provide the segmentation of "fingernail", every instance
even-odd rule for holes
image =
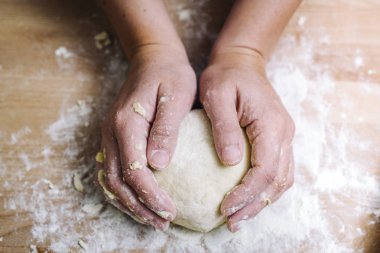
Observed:
[[[166,167],[168,165],[169,161],[169,156],[167,152],[162,150],[153,150],[150,159],[150,163],[154,168],[158,169],[162,169]]]
[[[231,145],[224,148],[223,148],[222,152],[222,156],[223,162],[227,163],[229,165],[233,165],[237,164],[240,160],[241,158],[241,154],[239,148],[235,145]]]
[[[226,208],[222,210],[222,214],[226,217],[231,215],[243,208],[248,203],[244,202],[242,202],[236,205],[234,205],[231,207]]]
[[[157,212],[158,215],[163,218],[167,220],[172,221],[174,217],[175,216],[171,213],[166,211],[161,211]]]

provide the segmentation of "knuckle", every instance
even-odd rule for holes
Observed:
[[[122,181],[126,184],[127,184],[132,187],[135,185],[136,179],[136,178],[132,172],[128,169],[123,169],[122,172]]]
[[[200,92],[200,96],[199,98],[202,104],[206,107],[208,104],[208,97],[210,93],[209,92],[210,88],[204,85],[205,86],[201,86]]]
[[[124,129],[125,125],[125,121],[126,115],[120,111],[117,111],[114,115],[114,116],[111,123],[116,131],[122,131]]]
[[[277,126],[268,126],[268,128],[266,129],[262,129],[261,136],[264,139],[268,139],[265,141],[273,143],[272,144],[272,145],[281,143],[281,141],[283,138],[283,129],[282,129]]]
[[[151,132],[152,138],[159,138],[161,139],[166,138],[170,138],[173,134],[175,131],[173,126],[169,124],[157,124],[152,127]]]
[[[264,175],[264,179],[268,186],[269,185],[274,183],[276,178],[276,174],[273,172],[266,172]]]
[[[230,135],[234,135],[240,133],[240,128],[237,124],[237,123],[226,121],[218,121],[213,124],[213,128],[216,133],[222,135],[223,138],[227,137]],[[236,137],[235,135],[234,137]]]
[[[216,85],[212,80],[205,82],[203,86],[201,86],[200,99],[201,103],[205,106],[207,106],[210,102],[212,103],[218,101],[220,101],[221,97],[223,97],[223,90],[221,89],[222,85]]]
[[[276,120],[277,122],[276,127],[278,132],[284,132],[289,135],[293,138],[293,137],[295,133],[295,124],[293,120],[287,111],[283,108],[280,110],[276,110],[275,113]]]
[[[276,121],[277,128],[282,130],[286,128],[287,126],[288,116],[281,110],[275,110],[277,111],[273,112],[274,116],[272,117],[276,118],[277,123]]]
[[[294,184],[294,176],[293,175],[289,176],[289,177],[286,184],[286,189],[287,189],[291,188]]]

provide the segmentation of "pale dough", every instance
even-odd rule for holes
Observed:
[[[249,144],[242,129],[245,139],[243,160],[237,165],[233,166],[223,166],[220,162],[216,153],[209,121],[203,110],[193,110],[186,116],[181,125],[176,148],[170,165],[165,169],[161,171],[153,170],[156,178],[160,187],[164,189],[170,196],[174,202],[177,209],[177,215],[173,223],[194,230],[202,232],[207,232],[217,227],[225,222],[219,210],[221,202],[227,192],[240,182],[250,165],[249,153]]]

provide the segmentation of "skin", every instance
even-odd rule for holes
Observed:
[[[185,50],[169,18],[162,1],[140,0],[115,0],[101,2],[104,9],[115,29],[130,64],[128,76],[102,127],[102,149],[107,153],[102,168],[105,172],[105,185],[116,196],[115,203],[123,208],[124,212],[157,229],[164,230],[175,217],[176,212],[175,207],[168,194],[159,188],[148,165],[155,169],[164,169],[169,163],[175,149],[179,126],[182,120],[190,110],[196,93],[196,78],[193,70],[189,63]],[[241,183],[226,196],[221,205],[221,211],[228,219],[228,228],[233,232],[238,230],[242,221],[254,217],[268,204],[275,201],[292,185],[294,172],[292,144],[295,129],[294,124],[268,80],[265,71],[266,60],[289,19],[299,4],[300,0],[271,0],[265,1],[237,0],[211,52],[209,64],[200,77],[200,99],[211,122],[216,150],[223,165],[233,165],[239,163],[242,158],[243,137],[239,129],[244,126],[252,148],[251,161],[252,167],[247,173]],[[132,107],[137,101],[145,113],[137,112]],[[135,169],[131,164],[138,165]]]
[[[200,83],[200,97],[212,125],[214,139],[217,152],[220,159],[225,165],[232,165],[238,163],[242,158],[243,138],[240,131],[240,127],[244,127],[252,147],[251,160],[252,165],[240,184],[236,187],[226,196],[221,205],[221,213],[228,218],[228,228],[233,232],[238,230],[242,221],[254,217],[265,207],[279,198],[293,183],[294,169],[292,144],[295,128],[293,121],[266,77],[265,69],[266,61],[291,16],[301,2],[297,0],[270,0],[264,1],[241,0],[236,1],[213,48],[208,66],[201,76]]]

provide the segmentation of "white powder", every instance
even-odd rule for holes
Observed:
[[[358,55],[357,55],[354,60],[354,66],[357,68],[359,68],[363,66],[364,64],[362,56]]]
[[[178,18],[181,21],[189,21],[189,20],[191,16],[191,10],[187,9],[183,9],[185,10],[181,10],[177,12]]]
[[[60,47],[55,50],[55,55],[58,57],[62,57],[66,59],[72,57],[74,54],[65,47],[63,46]]]
[[[25,153],[21,153],[19,156],[19,157],[24,164],[25,165],[25,169],[26,171],[30,171],[33,167],[33,165],[30,160],[27,154]]]
[[[29,127],[25,127],[23,128],[18,131],[11,134],[11,138],[9,143],[12,144],[16,144],[20,138],[24,137],[32,132],[32,131]]]
[[[307,21],[307,17],[306,16],[303,16],[299,17],[299,18],[297,22],[299,26],[304,26],[305,22]]]
[[[373,157],[363,162],[354,157],[348,152],[353,146],[364,152],[374,147],[376,143],[370,139],[364,140],[348,125],[335,126],[330,117],[331,105],[326,98],[335,93],[336,84],[324,66],[320,66],[313,61],[315,49],[312,42],[306,37],[302,37],[299,44],[293,36],[283,38],[268,67],[269,77],[295,122],[297,127],[294,145],[296,171],[295,184],[282,198],[268,207],[253,220],[242,223],[242,230],[234,234],[228,232],[225,225],[207,234],[196,233],[173,225],[167,232],[158,232],[151,228],[139,225],[109,205],[94,218],[94,215],[81,211],[81,207],[104,202],[104,196],[92,185],[95,163],[93,158],[100,144],[90,136],[86,125],[98,125],[114,97],[118,87],[125,78],[126,66],[122,60],[119,52],[113,55],[103,73],[102,93],[97,97],[84,99],[81,103],[70,106],[64,105],[59,118],[45,129],[52,142],[37,153],[44,158],[39,164],[26,154],[19,153],[18,157],[24,162],[26,169],[12,174],[0,188],[11,189],[12,183],[21,180],[29,168],[40,172],[45,177],[36,181],[20,183],[20,191],[10,199],[5,201],[5,208],[10,210],[29,211],[34,221],[32,232],[35,242],[49,242],[49,248],[55,252],[79,251],[79,240],[84,241],[89,252],[108,252],[119,251],[124,252],[134,249],[144,249],[149,252],[293,252],[297,249],[303,252],[355,252],[350,246],[351,242],[364,237],[366,233],[354,222],[350,223],[338,215],[331,215],[326,208],[328,204],[345,208],[350,214],[356,217],[364,217],[371,214],[376,217],[380,216],[379,189],[379,179],[366,172],[369,165],[377,164]],[[72,173],[83,175],[84,193],[77,192],[72,186]],[[55,148],[64,148],[63,159],[53,164],[48,157],[54,154]],[[380,87],[369,85],[362,88],[380,94]],[[353,202],[349,207],[341,198],[342,194]],[[322,36],[324,43],[330,42],[327,35]],[[351,102],[347,101],[343,108],[352,106]],[[0,177],[4,174],[5,168],[0,168]],[[307,17],[304,17],[300,25],[304,25]],[[368,225],[374,225],[376,221],[372,219]],[[352,206],[356,207],[356,211],[352,214]],[[46,174],[47,169],[55,172]],[[49,186],[52,180],[55,186]],[[24,136],[17,136],[17,141]],[[345,239],[341,241],[342,234]]]

